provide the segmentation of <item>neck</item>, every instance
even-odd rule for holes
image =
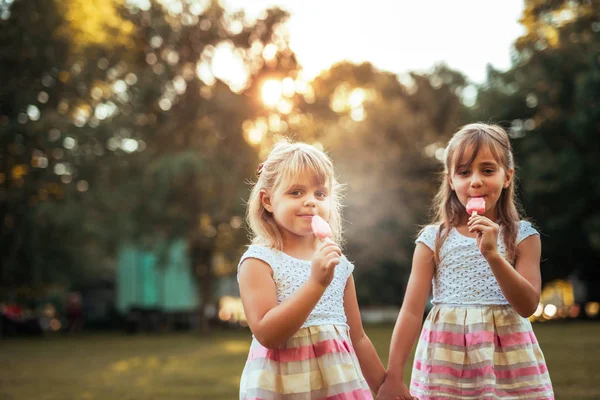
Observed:
[[[297,258],[310,260],[315,252],[317,246],[317,242],[316,238],[312,235],[308,236],[283,237],[283,247],[282,251],[287,254]]]

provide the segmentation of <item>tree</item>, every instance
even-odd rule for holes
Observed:
[[[4,208],[2,283],[8,287],[32,283],[41,264],[44,272],[38,281],[74,284],[72,270],[81,265],[82,277],[89,274],[89,264],[98,264],[107,257],[113,257],[121,242],[132,241],[146,247],[183,237],[190,243],[194,266],[209,296],[212,273],[212,257],[217,251],[237,258],[243,234],[241,218],[246,191],[243,182],[251,177],[257,163],[256,152],[242,136],[241,123],[260,109],[260,103],[252,97],[264,76],[294,70],[296,62],[280,29],[286,14],[276,8],[254,23],[245,23],[243,14],[228,15],[213,1],[203,7],[187,2],[125,2],[122,8],[116,2],[99,4],[72,0],[68,4],[43,2],[48,11],[24,0],[14,2],[2,26],[2,76],[12,83],[1,91],[3,149],[10,151],[3,159],[3,194],[10,200]],[[232,59],[239,69],[228,75],[217,57]],[[277,51],[268,60],[263,57],[262,49],[271,45]],[[39,10],[46,11],[43,25],[31,20],[40,17]],[[27,46],[28,52],[14,51]]]
[[[40,107],[57,107],[58,99],[49,88],[63,85],[57,71],[68,69],[68,55],[70,48],[68,41],[54,34],[65,23],[53,2],[37,1],[26,2],[20,1],[10,6],[4,5],[0,22],[0,74],[4,83],[0,89],[0,219],[1,223],[0,240],[1,245],[0,280],[5,287],[31,280],[38,284],[45,280],[44,262],[50,259],[69,265],[69,259],[63,250],[52,248],[52,242],[67,239],[62,231],[57,235],[50,235],[45,229],[46,218],[33,212],[42,200],[53,198],[62,198],[64,194],[59,178],[50,171],[44,148],[60,157],[62,150],[55,133],[50,127],[59,119],[56,112],[47,114],[41,112]]]
[[[600,287],[600,273],[597,267],[600,260],[600,213],[596,207],[600,199],[600,185],[595,178],[600,172],[597,158],[600,150],[598,93],[600,89],[600,23],[598,19],[600,5],[595,1],[554,1],[550,2],[526,1],[522,21],[527,32],[515,42],[513,66],[505,73],[490,68],[486,84],[479,91],[476,111],[481,119],[498,121],[509,127],[513,140],[521,184],[521,195],[525,208],[541,229],[543,246],[542,272],[545,281],[575,275],[590,283],[592,288]]]

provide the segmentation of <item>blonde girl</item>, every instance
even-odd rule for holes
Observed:
[[[354,267],[343,255],[340,246],[342,241],[340,187],[335,178],[332,162],[325,153],[307,144],[282,141],[278,143],[258,169],[258,180],[251,191],[247,211],[247,220],[253,235],[252,243],[241,259],[238,269],[238,279],[243,306],[253,337],[247,361],[241,379],[239,399],[372,399],[371,390],[376,392],[384,378],[384,368],[371,342],[364,332],[360,317],[352,274]],[[319,215],[331,225],[334,239],[321,241],[314,236],[310,223],[314,215]]]

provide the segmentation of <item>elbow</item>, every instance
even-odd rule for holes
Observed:
[[[528,318],[535,313],[539,304],[539,298],[537,298],[537,299],[533,301],[526,305],[524,305],[518,309],[514,308],[520,316],[524,318]]]
[[[420,325],[423,320],[425,309],[425,305],[422,306],[424,307],[420,307],[417,309],[407,309],[404,307],[401,308],[398,318],[400,320],[403,316],[411,321],[411,323],[415,323],[415,324],[420,326]]]
[[[350,332],[350,339],[352,343],[353,346],[356,347],[367,337],[364,331],[362,331],[358,333],[352,334],[352,329]]]
[[[530,311],[529,312],[529,308],[522,310],[515,310],[521,317],[525,318],[529,318],[535,311],[535,309],[534,309]]]
[[[276,339],[276,338],[270,336],[270,335],[260,332],[254,332],[254,336],[257,341],[264,347],[271,350],[277,348],[283,343],[279,343]]]
[[[254,336],[257,341],[264,347],[268,349],[273,349],[277,347],[277,346],[274,342],[274,341],[261,335],[260,336],[255,334]]]
[[[539,305],[540,299],[540,291],[533,289],[529,294],[524,300],[518,309],[515,306],[515,310],[521,317],[528,318],[535,313]]]
[[[266,349],[272,350],[276,349],[280,346],[279,345],[271,341],[267,342],[261,342],[259,341],[263,347],[268,348]]]

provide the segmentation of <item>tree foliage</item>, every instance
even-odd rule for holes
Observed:
[[[600,182],[595,178],[599,173],[600,138],[598,134],[600,79],[600,4],[594,1],[554,1],[550,2],[526,1],[522,21],[527,33],[516,41],[513,67],[505,72],[490,70],[486,85],[480,89],[476,111],[481,119],[499,121],[511,129],[519,170],[521,194],[526,211],[541,228],[543,248],[543,277],[547,280],[575,275],[597,287],[600,277],[597,266],[600,259],[600,214],[597,208],[600,200]]]
[[[55,2],[17,0],[2,23],[2,75],[9,84],[0,90],[2,155],[2,222],[2,284],[8,287],[50,282],[71,284],[100,277],[94,272],[113,273],[107,266],[122,242],[133,242],[148,248],[182,236],[189,242],[191,255],[225,252],[231,259],[239,255],[229,250],[246,237],[241,222],[246,192],[244,181],[251,177],[257,162],[256,152],[242,136],[241,124],[261,107],[250,95],[266,74],[282,74],[296,68],[296,62],[279,30],[287,14],[274,8],[261,19],[249,23],[242,14],[228,14],[214,1],[201,6],[192,2],[104,2],[100,5],[81,1]],[[213,267],[209,257],[195,257],[194,268],[209,282]],[[215,57],[235,60],[239,69],[221,76]],[[267,63],[262,60],[261,49],[276,41],[277,52]]]
[[[215,275],[232,274],[247,238],[243,223],[244,203],[257,165],[280,135],[319,145],[332,155],[341,181],[347,184],[344,214],[348,257],[356,263],[361,303],[400,303],[410,266],[415,234],[427,220],[441,169],[438,159],[448,138],[460,125],[476,120],[499,122],[510,129],[517,157],[520,194],[526,210],[542,230],[544,249],[544,280],[575,274],[591,282],[599,282],[600,228],[598,171],[600,66],[600,5],[595,1],[526,1],[522,21],[526,33],[515,42],[512,68],[506,71],[489,70],[487,82],[479,88],[475,106],[465,107],[462,94],[471,86],[464,76],[440,64],[429,72],[397,75],[377,70],[370,64],[339,63],[310,82],[304,78],[289,45],[284,11],[274,8],[252,22],[242,13],[228,14],[217,2],[171,1],[0,0],[0,107],[0,287],[57,283],[71,285],[113,275],[114,257],[123,242],[150,249],[165,249],[173,239],[185,238],[205,304],[210,301]]]

